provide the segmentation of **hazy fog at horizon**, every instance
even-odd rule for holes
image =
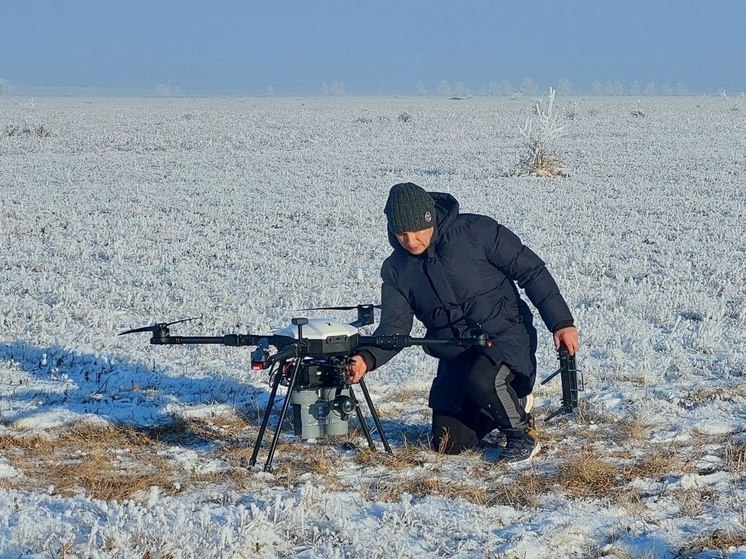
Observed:
[[[174,0],[117,2],[72,0],[68,2],[0,0],[0,79],[18,92],[40,89],[90,88],[193,94],[316,94],[320,93],[383,94],[503,93],[531,86],[541,89],[562,84],[580,92],[627,93],[652,87],[652,93],[746,91],[746,2],[735,0],[711,1],[678,1],[609,3],[585,0],[519,2],[479,0],[460,3],[421,0],[366,3],[340,0],[228,1],[210,3]]]

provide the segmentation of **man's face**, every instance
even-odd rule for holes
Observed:
[[[430,227],[422,230],[409,232],[405,232],[395,235],[398,241],[403,248],[414,255],[420,255],[424,253],[430,245],[435,227]]]

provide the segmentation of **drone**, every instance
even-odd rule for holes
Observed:
[[[220,336],[177,336],[170,333],[170,326],[195,319],[185,319],[127,330],[119,335],[147,332],[151,333],[150,344],[161,345],[213,344],[235,347],[255,347],[251,354],[251,369],[257,371],[268,370],[271,387],[269,398],[249,463],[250,467],[255,467],[280,385],[286,387],[287,391],[269,448],[263,471],[270,471],[282,427],[291,405],[293,409],[293,427],[295,435],[304,441],[313,442],[322,435],[337,436],[348,434],[349,419],[354,413],[371,450],[376,450],[372,435],[352,386],[347,377],[347,368],[351,356],[364,346],[395,350],[412,346],[447,345],[463,347],[490,347],[493,343],[483,331],[476,329],[471,332],[472,337],[441,339],[411,337],[407,335],[368,336],[360,334],[359,329],[374,322],[374,310],[380,305],[366,305],[307,308],[302,311],[335,310],[357,310],[357,319],[349,324],[326,318],[293,317],[291,323],[269,335],[257,334],[227,334]],[[365,382],[362,378],[359,383],[369,411],[386,453],[393,454]]]

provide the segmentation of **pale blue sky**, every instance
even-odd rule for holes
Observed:
[[[440,81],[460,82],[475,93],[491,82],[511,81],[517,89],[527,77],[543,88],[568,78],[576,91],[589,90],[593,81],[622,83],[626,91],[631,83],[684,84],[691,92],[746,91],[746,0],[544,0],[540,1],[338,0],[213,1],[103,0],[0,0],[0,77],[20,87],[35,86],[151,89],[161,83],[189,94],[262,94],[269,85],[279,94],[318,94],[323,83],[343,82],[349,94],[413,94],[419,80],[434,94]]]

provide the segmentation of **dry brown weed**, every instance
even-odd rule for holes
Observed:
[[[482,486],[460,483],[423,473],[422,475],[409,479],[383,480],[373,483],[362,489],[366,499],[374,501],[391,502],[399,501],[405,493],[417,498],[428,496],[439,496],[451,499],[462,499],[468,502],[480,505],[489,505],[489,498],[488,493]]]
[[[500,505],[507,505],[515,507],[527,507],[536,508],[539,506],[541,498],[551,491],[555,481],[548,475],[534,472],[525,472],[518,475],[516,479],[505,481],[490,489],[491,496],[491,504]]]
[[[359,451],[355,456],[355,461],[360,464],[367,465],[381,466],[386,468],[398,470],[422,465],[424,461],[421,456],[422,451],[426,451],[430,452],[428,448],[415,445],[408,445],[398,448],[391,454],[385,452],[375,451],[367,449]]]
[[[565,177],[567,175],[558,157],[543,150],[539,150],[534,155],[533,159],[530,163],[527,170],[527,174],[531,176],[542,177]]]
[[[680,469],[681,463],[681,457],[677,456],[673,450],[665,449],[657,449],[650,453],[643,456],[634,462],[625,472],[625,477],[629,481],[639,478],[658,479],[665,475],[670,474],[675,470]]]
[[[337,484],[339,479],[337,473],[340,469],[341,456],[337,450],[330,446],[292,443],[285,443],[277,446],[276,455],[280,457],[275,463],[274,474],[277,480],[287,487],[294,487],[304,474],[311,473],[328,483]]]
[[[704,489],[700,490],[690,489],[675,491],[674,497],[679,506],[679,512],[681,516],[688,517],[696,517],[702,514],[705,510],[708,504],[718,500],[720,496],[719,492],[713,489]]]
[[[726,468],[730,471],[736,473],[746,473],[746,444],[728,444],[725,448],[725,456]]]
[[[606,497],[613,496],[616,492],[621,472],[619,467],[610,464],[597,449],[587,448],[582,450],[577,457],[559,465],[557,479],[560,486],[568,495],[575,497]]]
[[[15,487],[37,487],[41,484],[53,487],[55,492],[66,495],[83,492],[100,499],[125,499],[154,485],[169,491],[174,491],[173,471],[168,462],[152,450],[152,442],[147,436],[131,427],[105,426],[79,422],[49,437],[38,435],[6,435],[0,438],[0,447],[13,467],[24,474],[24,478],[12,480]]]
[[[723,530],[717,529],[709,534],[698,537],[679,550],[678,557],[685,559],[699,554],[705,551],[710,551],[715,550],[724,553],[746,546],[746,530]]]
[[[640,418],[635,417],[631,418],[625,418],[614,421],[611,425],[610,430],[614,440],[621,444],[632,442],[635,443],[648,439],[651,431],[651,425],[644,423]]]

